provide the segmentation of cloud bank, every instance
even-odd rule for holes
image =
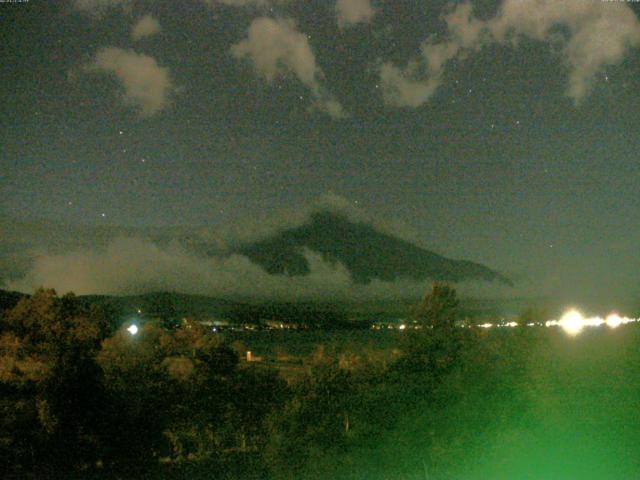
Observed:
[[[348,272],[341,264],[327,264],[318,255],[307,251],[305,255],[311,268],[311,273],[306,276],[294,277],[270,275],[242,255],[211,257],[198,255],[177,244],[163,247],[144,239],[131,237],[114,239],[105,249],[91,250],[85,249],[61,255],[47,255],[37,258],[29,272],[23,278],[6,283],[9,289],[30,292],[42,284],[62,292],[72,291],[78,294],[128,294],[158,291],[166,291],[236,298],[293,300],[339,300],[401,298],[420,295],[425,289],[425,283],[409,281],[386,282],[374,281],[367,285],[354,284]]]
[[[234,253],[234,246],[268,237],[284,229],[296,227],[308,222],[312,213],[331,211],[343,215],[351,221],[367,224],[396,237],[408,237],[410,230],[399,224],[378,220],[343,197],[333,194],[325,194],[310,207],[293,214],[282,213],[267,222],[257,219],[252,227],[236,221],[244,230],[219,231],[211,229],[184,231],[152,232],[114,230],[112,235],[102,230],[98,232],[48,229],[55,234],[73,237],[81,240],[65,245],[32,244],[28,253],[29,262],[13,279],[5,282],[4,288],[30,293],[39,286],[53,287],[60,292],[72,291],[78,294],[131,294],[158,291],[172,291],[230,298],[253,299],[349,301],[358,300],[419,298],[431,282],[400,279],[390,282],[375,280],[366,285],[354,283],[349,271],[341,263],[325,262],[319,254],[308,250],[302,250],[310,268],[310,274],[302,276],[271,275],[243,255]],[[479,291],[489,292],[496,298],[503,289],[513,295],[513,290],[487,284],[480,287],[471,282],[460,286],[460,291],[475,294]],[[29,244],[28,235],[15,232],[25,245]],[[43,239],[38,229],[35,237]]]
[[[421,297],[431,282],[402,279],[391,282],[375,280],[366,285],[354,283],[344,265],[325,262],[318,254],[306,250],[304,254],[310,266],[310,274],[303,276],[270,275],[243,255],[215,256],[202,256],[189,251],[177,243],[163,247],[149,240],[133,237],[118,237],[102,249],[81,249],[67,254],[39,256],[26,275],[19,279],[7,282],[4,288],[30,293],[41,285],[54,288],[59,292],[72,291],[79,295],[90,294],[127,295],[160,291],[168,291],[237,299],[298,301],[303,300],[329,301],[394,300]],[[460,294],[489,295],[493,298],[513,295],[513,290],[506,287],[484,283],[469,282],[459,285]]]
[[[231,47],[231,54],[237,59],[247,59],[251,61],[257,74],[269,82],[287,74],[292,74],[304,85],[308,88],[315,101],[314,107],[328,114],[334,118],[341,118],[345,115],[341,104],[321,86],[320,80],[322,73],[317,64],[307,36],[298,31],[294,21],[288,18],[279,18],[261,17],[253,20],[248,30],[247,37]]]
[[[640,47],[640,22],[630,7],[624,3],[618,2],[584,1],[560,2],[553,0],[505,0],[494,18],[483,20],[475,17],[471,3],[460,3],[449,13],[442,17],[446,27],[446,35],[442,41],[426,40],[421,44],[421,55],[402,69],[388,62],[381,65],[380,72],[384,100],[387,104],[402,107],[417,107],[427,102],[435,93],[442,83],[447,63],[455,59],[461,60],[474,51],[497,45],[516,48],[522,37],[554,45],[561,60],[568,70],[568,85],[565,94],[578,104],[591,92],[596,77],[605,67],[621,63],[629,49]]]

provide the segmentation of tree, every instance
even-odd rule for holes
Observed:
[[[462,329],[456,327],[459,302],[454,288],[445,283],[435,282],[430,291],[426,293],[423,300],[416,310],[414,314],[416,330],[408,331],[404,337],[403,348],[405,354],[395,366],[404,372],[410,371],[421,372],[420,378],[428,384],[432,384],[437,378],[451,369],[455,363],[460,349],[462,338]]]
[[[13,413],[4,419],[3,425],[9,450],[2,454],[12,458],[12,464],[24,469],[51,467],[59,473],[91,463],[95,460],[96,446],[100,440],[99,415],[102,400],[100,371],[93,358],[103,335],[101,319],[92,318],[92,312],[80,304],[72,293],[59,298],[54,290],[39,289],[30,297],[23,298],[3,317],[0,332],[0,387],[2,391],[2,411]]]
[[[219,454],[225,443],[224,416],[232,399],[231,394],[238,358],[219,335],[211,335],[200,325],[187,322],[175,330],[169,330],[154,322],[147,322],[135,337],[123,329],[104,342],[97,359],[104,372],[107,391],[119,416],[112,433],[114,445],[127,445],[126,450],[112,451],[113,461],[127,467],[157,461],[160,456],[171,462],[209,459]],[[137,439],[132,446],[129,438],[134,431]]]
[[[416,320],[419,325],[437,330],[450,330],[454,328],[457,320],[457,309],[459,305],[455,289],[446,283],[435,282],[432,286],[431,292],[426,293],[421,304],[416,313]]]
[[[371,439],[371,434],[364,440],[363,435],[371,433],[371,420],[370,402],[364,402],[364,393],[368,391],[373,379],[367,374],[377,369],[370,369],[365,360],[354,353],[348,351],[339,356],[334,348],[326,348],[321,344],[308,360],[306,374],[292,386],[291,393],[283,407],[272,414],[268,419],[269,440],[265,448],[265,458],[275,478],[334,478],[337,461],[348,461],[350,450]],[[382,405],[386,399],[379,399]],[[306,477],[300,473],[306,471]]]
[[[232,386],[231,395],[231,401],[227,407],[225,415],[225,425],[230,429],[229,433],[235,441],[236,449],[241,452],[246,452],[261,449],[266,441],[267,433],[265,423],[267,416],[283,404],[289,396],[289,391],[285,381],[279,376],[277,371],[253,365],[237,370]]]

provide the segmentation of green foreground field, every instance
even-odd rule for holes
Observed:
[[[473,367],[449,380],[441,387],[433,409],[427,408],[403,419],[396,429],[375,442],[373,449],[361,451],[357,464],[368,469],[349,478],[449,479],[466,480],[632,479],[640,477],[640,328],[633,325],[613,331],[606,328],[585,331],[576,337],[571,337],[558,329],[537,328],[533,349],[523,364],[515,368],[509,362],[510,350],[494,351],[495,361],[479,358],[477,366],[485,372],[474,372]],[[264,356],[265,361],[282,369],[285,377],[291,364],[277,361],[277,353],[284,351],[301,358],[310,355],[321,343],[335,354],[372,349],[393,349],[401,340],[402,333],[385,331],[323,332],[282,332],[274,331],[234,335],[248,346]],[[490,343],[502,344],[510,332],[491,332],[484,339]],[[436,469],[424,467],[428,460]],[[441,437],[435,447],[433,437]],[[518,378],[513,377],[515,371],[521,372]]]

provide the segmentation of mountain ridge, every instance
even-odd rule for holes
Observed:
[[[467,280],[496,281],[505,285],[513,286],[513,282],[505,276],[481,264],[466,260],[453,260],[404,240],[378,230],[369,224],[352,220],[340,213],[328,211],[320,212],[316,211],[311,214],[308,222],[300,226],[285,229],[265,239],[240,246],[236,251],[263,267],[269,274],[305,275],[310,273],[310,266],[302,250],[307,249],[320,254],[324,260],[334,264],[341,263],[350,273],[355,283],[367,284],[373,280],[392,281],[403,278],[421,281],[426,280],[440,280],[454,283]]]

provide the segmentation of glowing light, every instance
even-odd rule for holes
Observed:
[[[581,332],[584,327],[598,327],[605,324],[611,328],[616,328],[623,324],[638,322],[638,319],[634,319],[626,317],[621,317],[615,313],[611,313],[604,319],[600,317],[583,317],[581,313],[576,310],[570,310],[562,316],[560,320],[550,320],[545,322],[545,326],[560,326],[569,334],[574,336]]]
[[[584,318],[581,313],[576,310],[571,310],[564,314],[559,321],[558,324],[567,334],[574,336],[580,333],[585,326],[584,322]]]
[[[135,335],[138,333],[138,329],[137,325],[133,324],[127,328],[127,330],[131,335]]]
[[[615,328],[623,324],[624,323],[629,323],[629,321],[634,321],[629,318],[623,318],[619,315],[617,313],[613,313],[609,315],[605,321],[606,322],[608,327]]]
[[[616,313],[611,313],[605,318],[597,316],[589,317],[585,317],[581,312],[576,309],[571,309],[563,314],[559,320],[549,320],[543,323],[538,323],[532,322],[526,323],[527,327],[545,326],[546,327],[561,327],[568,335],[575,336],[584,330],[585,327],[599,327],[606,324],[609,328],[615,329],[621,325],[625,325],[629,323],[639,323],[640,319],[620,316]],[[477,327],[485,329],[498,328],[511,328],[516,327],[520,324],[514,321],[506,322],[501,318],[501,322],[493,323],[486,322],[481,324],[477,324]],[[402,324],[397,327],[401,331],[409,327],[406,324]],[[419,329],[424,328],[414,322],[413,326],[408,328]],[[460,328],[468,328],[474,326],[470,324],[462,323]],[[384,328],[373,324],[371,328],[377,329]],[[391,329],[396,328],[390,324],[386,328]]]

